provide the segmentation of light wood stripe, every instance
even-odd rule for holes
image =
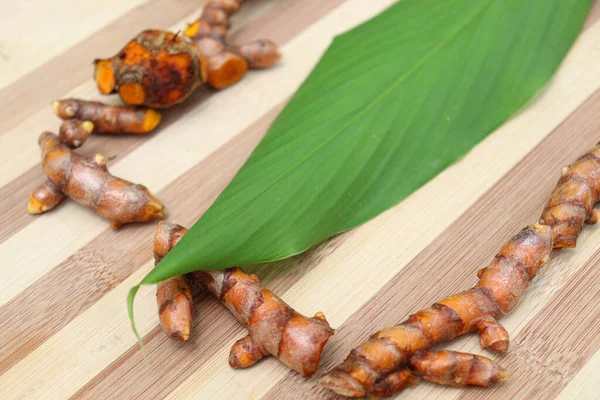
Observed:
[[[46,0],[42,2],[23,2],[16,7],[10,15],[6,14],[0,18],[0,24],[3,33],[10,36],[13,40],[5,40],[0,51],[0,90],[40,66],[47,60],[68,49],[74,45],[88,34],[101,28],[142,4],[145,0],[134,0],[126,2],[115,0],[105,0],[101,2],[75,2],[69,3],[59,0]],[[55,29],[57,18],[69,22],[68,29]]]
[[[593,399],[597,397],[600,392],[600,379],[598,379],[598,372],[600,369],[600,351],[597,351],[594,355],[560,393],[556,400],[588,399]]]
[[[399,323],[411,313],[428,306],[439,299],[473,285],[476,281],[475,271],[486,265],[504,242],[520,228],[536,220],[560,173],[560,168],[572,160],[597,141],[600,128],[600,120],[596,117],[600,111],[600,90],[508,173],[488,192],[476,202],[375,295],[341,326],[331,341],[328,353],[320,371],[325,371],[342,361],[351,349],[379,329]],[[583,266],[590,257],[600,254],[597,245],[600,235],[600,227],[594,225],[583,232],[576,250],[564,251],[550,263],[536,279],[516,310],[501,320],[502,324],[509,330],[514,344],[522,340],[516,335],[545,307],[552,307],[555,296]],[[463,393],[462,389],[449,388],[423,383],[407,392],[411,399],[455,398]],[[303,379],[289,374],[264,399],[298,399],[302,397],[291,389],[298,386]],[[452,342],[446,348],[484,354],[479,345],[478,338],[472,335]],[[302,383],[303,388],[308,386],[312,389],[302,395],[318,398],[325,393],[313,383]],[[578,143],[565,149],[563,143]],[[466,186],[477,185],[479,182],[467,182]],[[483,391],[475,390],[474,395],[481,396]],[[504,395],[495,398],[511,398]],[[485,394],[494,393],[486,389]],[[511,370],[511,364],[505,366]]]

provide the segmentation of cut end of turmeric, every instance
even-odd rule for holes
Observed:
[[[139,83],[131,82],[133,83],[126,83],[120,86],[119,87],[118,91],[121,98],[126,104],[135,105],[143,105],[145,101],[145,93],[143,85]]]
[[[41,201],[33,196],[34,195],[31,195],[28,202],[27,209],[28,213],[34,215],[40,214],[43,213],[48,210],[47,206]]]
[[[152,109],[149,109],[146,113],[145,119],[144,120],[142,129],[146,132],[150,132],[154,130],[159,124],[161,120],[162,117],[160,113]]]
[[[152,195],[154,199],[146,203],[144,210],[144,215],[147,220],[151,220],[156,219],[163,218],[166,212],[166,207],[153,195]]]
[[[249,67],[247,61],[235,53],[229,52],[224,52],[208,58],[208,82],[210,86],[216,89],[224,89],[238,82],[246,73]]]
[[[27,208],[29,214],[35,215],[43,213],[53,209],[64,199],[64,195],[58,187],[50,181],[48,181],[37,187],[30,195]]]
[[[109,59],[99,59],[94,62],[95,66],[94,79],[97,85],[99,91],[103,94],[110,94],[114,92],[116,87],[116,79],[113,66],[113,61]]]
[[[198,31],[200,24],[200,23],[201,22],[197,21],[193,23],[188,25],[188,26],[183,32],[184,35],[188,37],[193,38],[196,34]]]

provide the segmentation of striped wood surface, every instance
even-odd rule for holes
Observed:
[[[149,365],[145,365],[128,324],[124,301],[127,290],[150,270],[153,224],[126,227],[114,233],[101,218],[69,201],[47,215],[33,218],[24,211],[27,194],[43,180],[36,141],[41,130],[57,130],[59,123],[47,105],[53,99],[67,96],[100,99],[90,78],[92,58],[112,54],[128,39],[145,27],[180,29],[200,12],[203,0],[153,0],[1,1],[0,86],[0,188],[0,398],[5,399],[189,399],[339,399],[317,387],[315,379],[306,381],[271,358],[245,371],[232,371],[226,361],[231,344],[246,333],[220,305],[206,297],[199,300],[193,338],[183,345],[167,340],[158,327],[153,288],[142,288],[136,303],[137,322],[145,343]],[[467,156],[396,207],[359,228],[336,237],[305,254],[269,267],[248,267],[302,314],[323,311],[337,331],[325,350],[319,374],[341,361],[350,349],[377,330],[403,320],[407,315],[475,282],[475,271],[487,263],[502,243],[523,226],[534,221],[556,181],[561,167],[600,139],[600,3],[596,1],[583,32],[551,84],[528,108],[485,140]],[[147,137],[93,137],[82,150],[83,154],[105,153],[115,174],[149,186],[169,206],[169,220],[190,226],[220,193],[263,135],[270,122],[313,67],[333,36],[380,12],[394,0],[252,0],[236,15],[234,40],[243,41],[269,36],[283,46],[284,62],[271,70],[251,73],[236,87],[217,93],[201,89],[183,106],[167,112],[161,130]],[[424,383],[399,396],[412,399],[600,398],[600,226],[586,227],[575,250],[562,250],[536,279],[517,310],[503,320],[513,339],[510,353],[499,360],[512,372],[509,382],[488,390],[444,388]],[[470,336],[454,342],[450,347],[480,353],[477,337]]]

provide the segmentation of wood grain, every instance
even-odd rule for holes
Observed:
[[[21,38],[8,46],[0,44],[0,72],[0,166],[0,335],[0,398],[271,399],[341,399],[294,374],[272,357],[243,372],[230,369],[226,361],[231,344],[245,332],[221,305],[199,293],[196,299],[196,322],[191,340],[183,345],[165,338],[157,325],[153,288],[143,288],[136,303],[136,321],[145,341],[147,365],[128,326],[124,303],[126,291],[151,269],[153,225],[128,226],[114,233],[102,219],[68,201],[49,214],[35,218],[26,214],[24,204],[30,190],[42,181],[36,139],[40,131],[59,126],[46,104],[53,98],[71,96],[100,99],[90,78],[90,58],[113,53],[136,32],[149,26],[179,30],[198,13],[205,1],[109,0],[83,0],[73,7],[54,0],[7,11],[15,18],[0,29],[12,29]],[[560,168],[600,139],[600,1],[595,1],[582,34],[552,82],[535,101],[461,160],[399,205],[361,227],[334,238],[297,257],[271,265],[247,266],[268,286],[305,315],[323,310],[337,331],[324,352],[320,374],[343,359],[351,348],[379,329],[400,322],[411,313],[475,282],[475,271],[486,264],[508,237],[537,217],[558,176]],[[185,105],[166,112],[161,130],[146,137],[93,137],[81,151],[85,154],[104,153],[114,174],[148,185],[168,206],[168,220],[189,226],[204,212],[225,187],[334,36],[382,10],[394,0],[252,0],[235,16],[233,40],[242,41],[268,37],[283,46],[284,60],[276,68],[251,74],[237,85],[223,92],[199,91]],[[517,309],[503,320],[513,339],[509,355],[498,359],[512,374],[509,382],[488,390],[444,388],[425,383],[406,391],[402,398],[427,399],[487,398],[597,399],[600,359],[600,248],[600,227],[586,227],[575,250],[563,250],[540,274]],[[477,337],[468,336],[449,344],[448,348],[480,353]],[[38,43],[33,26],[49,31]],[[35,53],[29,64],[19,69],[26,55]],[[38,48],[36,43],[52,44]]]

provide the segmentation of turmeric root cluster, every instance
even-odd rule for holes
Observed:
[[[114,229],[124,223],[146,221],[163,216],[164,208],[153,195],[151,200],[141,193],[149,193],[146,188],[113,177],[106,172],[106,166],[82,159],[70,150],[82,147],[92,133],[117,134],[145,134],[155,130],[162,117],[154,108],[167,108],[182,102],[195,90],[205,82],[220,90],[239,81],[249,68],[263,68],[273,65],[280,57],[277,46],[269,41],[258,41],[231,48],[226,41],[230,18],[240,7],[242,0],[210,0],[198,20],[187,28],[185,36],[158,30],[146,30],[134,38],[113,58],[95,60],[94,79],[100,92],[104,94],[117,93],[128,106],[106,104],[75,99],[52,102],[53,111],[64,121],[60,128],[58,142],[52,140],[53,146],[61,150],[60,162],[47,160],[43,152],[43,164],[49,180],[33,191],[28,202],[28,212],[32,214],[44,213],[56,207],[66,195],[108,219]],[[149,108],[134,107],[143,105]]]
[[[247,368],[268,355],[273,355],[292,369],[306,376],[311,376],[317,369],[323,347],[333,332],[322,313],[317,313],[313,318],[308,318],[298,313],[277,296],[262,286],[257,276],[244,273],[240,268],[231,268],[226,270],[212,271],[199,271],[183,276],[175,277],[160,283],[157,288],[157,301],[161,325],[168,336],[180,340],[188,340],[191,331],[193,302],[190,282],[199,284],[223,304],[249,331],[248,335],[234,344],[229,357],[229,364],[234,368]],[[188,230],[178,225],[161,222],[157,228],[154,243],[155,258],[158,263]]]
[[[183,102],[200,86],[205,83],[216,89],[223,89],[237,82],[245,75],[249,68],[264,68],[272,65],[278,61],[280,56],[276,45],[269,41],[263,40],[236,47],[228,46],[226,39],[230,24],[229,19],[240,7],[242,0],[210,0],[198,20],[186,29],[183,36],[160,30],[146,30],[130,41],[119,53],[108,59],[99,59],[95,61],[94,78],[101,93],[105,94],[118,93],[124,103],[134,105],[143,105],[154,108],[167,108]]]
[[[537,224],[526,227],[510,240],[499,252],[488,267],[478,271],[479,282],[475,287],[442,300],[427,309],[418,312],[399,325],[376,333],[367,341],[353,350],[343,363],[321,377],[320,381],[323,386],[339,394],[351,397],[388,397],[416,381],[411,373],[417,372],[425,379],[445,385],[484,385],[506,379],[506,371],[489,362],[477,363],[477,371],[471,369],[469,377],[462,377],[458,380],[453,375],[462,363],[472,362],[474,355],[433,354],[427,351],[432,347],[467,333],[475,331],[479,333],[482,347],[493,352],[503,354],[508,350],[509,344],[508,332],[495,320],[513,309],[525,292],[530,282],[549,259],[553,248],[575,247],[577,238],[585,223],[594,224],[598,219],[598,211],[593,208],[600,199],[600,146],[596,146],[570,166],[563,169],[561,177]]]
[[[39,143],[42,150],[42,165],[48,180],[32,192],[28,204],[28,213],[39,214],[55,208],[66,196],[89,208],[108,220],[112,228],[116,229],[123,224],[133,222],[146,222],[164,216],[164,205],[142,185],[137,185],[111,175],[107,170],[104,155],[98,154],[90,161],[78,155],[72,150],[81,146],[93,132],[116,134],[127,132],[142,134],[154,130],[160,121],[160,114],[150,109],[138,109],[128,106],[112,106],[99,103],[73,99],[52,102],[52,106],[56,114],[64,120],[60,128],[58,136],[48,132],[43,132],[39,139]]]

